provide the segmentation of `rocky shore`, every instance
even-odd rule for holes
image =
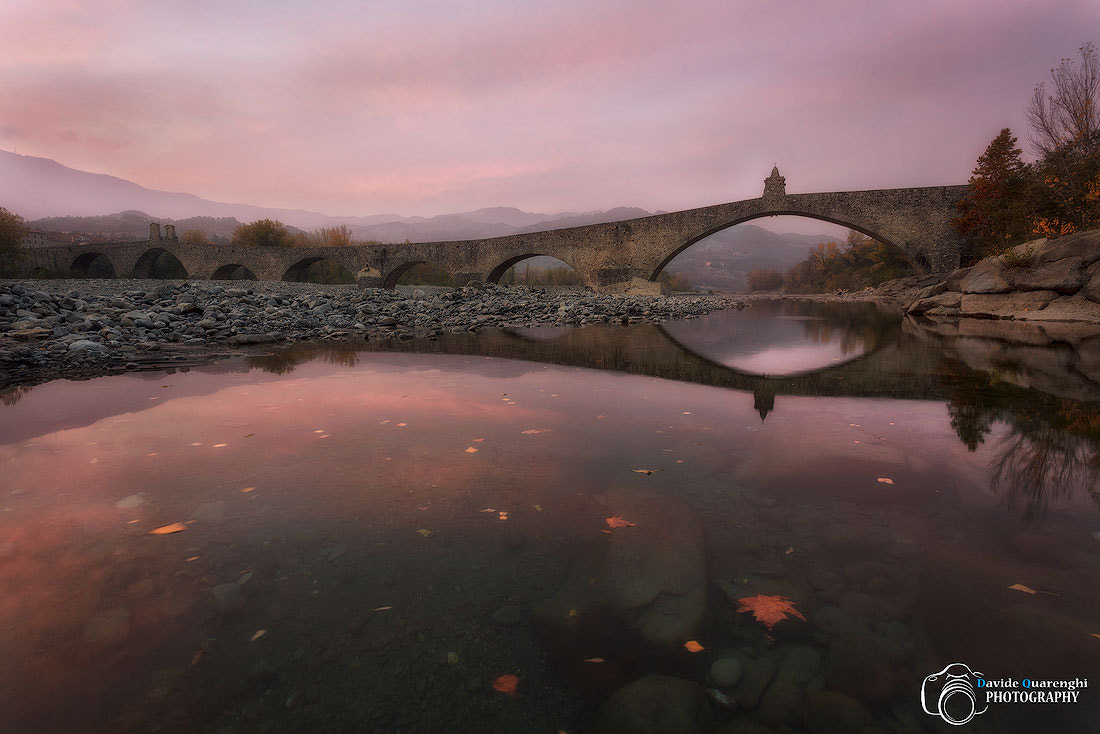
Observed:
[[[941,319],[967,318],[1012,319],[1039,322],[1077,322],[1100,323],[1100,229],[1052,239],[1041,239],[1019,245],[1000,256],[987,258],[970,267],[957,270],[941,281],[907,279],[884,285],[876,294],[896,298],[906,303],[907,313]]]
[[[0,386],[39,382],[60,377],[89,377],[126,370],[195,364],[255,345],[317,340],[342,341],[431,338],[443,333],[494,327],[570,326],[597,323],[663,322],[669,319],[697,317],[714,310],[743,306],[743,300],[725,296],[644,296],[600,294],[583,290],[560,290],[490,285],[480,288],[387,290],[301,283],[119,280],[13,281],[0,281]]]

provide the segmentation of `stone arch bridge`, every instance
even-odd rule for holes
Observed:
[[[657,290],[656,281],[665,265],[681,251],[721,229],[761,217],[784,215],[805,216],[851,228],[902,250],[919,271],[949,271],[957,267],[966,244],[949,224],[959,200],[968,192],[968,186],[953,186],[800,194],[786,194],[784,178],[774,168],[759,198],[615,222],[476,240],[316,248],[284,247],[247,247],[179,242],[170,224],[163,238],[158,224],[151,225],[151,239],[141,242],[100,244],[83,243],[30,249],[23,261],[25,271],[86,272],[89,264],[102,256],[119,276],[147,277],[155,259],[166,252],[176,257],[191,278],[230,278],[242,267],[258,280],[299,280],[306,267],[319,260],[334,260],[355,275],[361,287],[394,287],[404,272],[419,263],[432,263],[450,272],[457,287],[474,282],[496,282],[513,265],[532,256],[553,255],[575,269],[585,284],[599,290]]]

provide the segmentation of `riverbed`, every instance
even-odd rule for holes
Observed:
[[[1097,515],[1100,349],[1089,334],[1041,344],[1031,332],[924,323],[872,304],[765,302],[687,320],[479,330],[357,343],[273,344],[205,364],[26,386],[5,391],[0,424],[0,537],[1,717],[10,732],[621,731],[657,711],[683,722],[681,731],[908,732],[951,730],[936,708],[948,664],[968,665],[972,680],[1095,681],[1100,611],[1100,519]],[[1090,731],[1100,714],[1091,686],[1072,704],[993,703],[966,726],[976,732]],[[970,713],[954,698],[947,716]]]

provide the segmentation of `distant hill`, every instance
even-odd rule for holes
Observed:
[[[670,262],[664,269],[670,273],[682,273],[698,288],[725,291],[741,291],[745,289],[745,275],[753,269],[772,269],[784,272],[793,265],[805,259],[813,246],[821,242],[836,241],[837,237],[828,235],[777,234],[751,224],[742,224],[716,233],[688,248]]]

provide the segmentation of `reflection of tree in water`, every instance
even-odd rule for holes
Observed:
[[[1044,515],[1051,500],[1066,497],[1077,491],[1086,491],[1100,504],[1100,406],[1019,387],[999,381],[989,373],[971,371],[959,364],[946,381],[951,383],[953,394],[948,407],[952,427],[971,452],[983,441],[995,422],[1007,424],[1009,433],[996,445],[990,467],[990,483],[993,490],[1002,494],[1005,505],[1013,511],[1021,507],[1025,520],[1036,520]]]
[[[26,393],[31,392],[32,386],[18,386],[0,391],[0,403],[6,406],[14,406]]]
[[[358,364],[361,346],[349,344],[323,345],[304,344],[294,346],[276,353],[264,355],[246,356],[245,361],[250,367],[260,369],[269,373],[278,375],[289,374],[300,364],[307,361],[320,360],[326,363],[352,367]]]
[[[838,302],[812,303],[788,301],[780,312],[788,316],[796,315],[808,317],[802,322],[805,336],[818,344],[829,344],[836,338],[843,355],[873,351],[883,345],[897,340],[901,325],[897,315],[871,303],[857,305],[849,302]]]

